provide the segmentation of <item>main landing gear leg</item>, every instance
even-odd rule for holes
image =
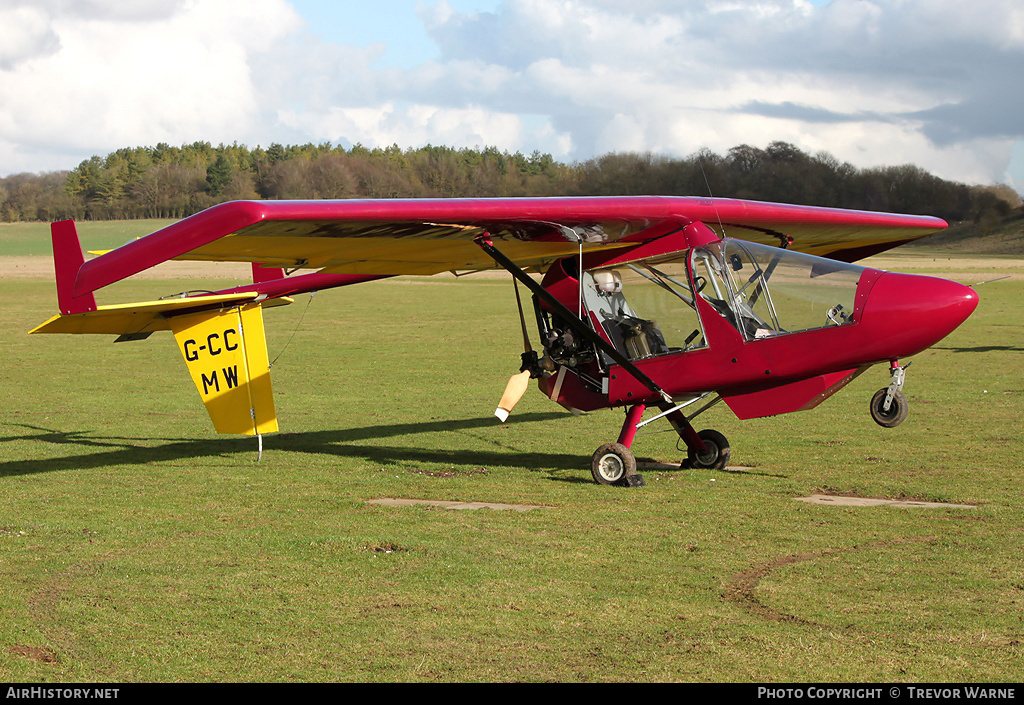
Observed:
[[[696,432],[688,419],[677,409],[666,416],[688,448],[688,457],[680,465],[681,469],[705,468],[710,469],[725,469],[731,454],[729,443],[725,436],[716,430],[708,429]]]
[[[638,404],[629,408],[617,442],[606,444],[597,449],[592,458],[592,475],[596,483],[632,487],[641,487],[645,485],[643,478],[636,470],[636,460],[630,449],[639,423],[646,408],[645,404]]]

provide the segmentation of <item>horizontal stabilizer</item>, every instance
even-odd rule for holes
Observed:
[[[141,333],[132,333],[119,335],[114,342],[129,342],[147,339],[153,332],[143,332]]]
[[[201,310],[249,302],[258,297],[255,292],[167,299],[154,301],[100,306],[91,311],[56,315],[29,333],[88,333],[130,336],[162,330],[171,330],[169,317],[196,309]]]
[[[246,304],[227,310],[208,311],[177,316],[170,320],[174,335],[187,367],[218,433],[259,434],[277,431],[278,427],[273,399],[261,304]]]
[[[245,292],[169,299],[102,306],[92,311],[70,314],[59,314],[33,329],[28,333],[113,334],[119,336],[118,341],[145,339],[152,332],[172,329],[170,318],[196,311],[205,311],[252,302],[260,296],[255,292]],[[293,299],[285,296],[262,301],[262,306],[278,306],[292,303]]]

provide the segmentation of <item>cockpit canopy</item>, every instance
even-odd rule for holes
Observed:
[[[677,252],[583,273],[583,299],[592,316],[601,323],[611,342],[633,358],[697,349],[707,346],[694,297],[694,291],[749,341],[808,330],[852,323],[856,291],[863,267],[740,240],[727,239],[684,252]],[[686,268],[688,256],[693,280]]]
[[[772,336],[852,323],[856,291],[864,267],[739,240],[727,239],[692,250],[691,258],[695,285],[703,298],[741,332],[748,341]]]

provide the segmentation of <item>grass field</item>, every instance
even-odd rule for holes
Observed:
[[[322,292],[265,314],[281,432],[268,437],[259,463],[254,439],[215,435],[169,335],[114,346],[104,337],[28,336],[24,333],[57,310],[49,274],[0,279],[6,411],[0,430],[0,671],[13,682],[304,681],[998,681],[1019,682],[1024,654],[1024,489],[1021,485],[1024,339],[1022,262],[919,250],[884,261],[970,283],[1011,276],[979,286],[980,308],[955,334],[916,357],[906,385],[911,415],[898,429],[880,429],[867,416],[868,399],[889,380],[885,369],[874,368],[816,410],[740,423],[721,404],[700,419],[730,436],[736,471],[645,470],[642,490],[597,486],[589,476],[593,449],[618,435],[621,411],[572,417],[532,390],[504,426],[490,416],[509,375],[518,369],[519,333],[511,287],[501,280],[399,279]],[[813,492],[975,504],[971,509],[820,506],[794,501]],[[368,505],[383,497],[544,505],[529,512]],[[681,459],[674,435],[652,423],[633,444],[637,455],[669,463]],[[145,299],[198,286],[195,280],[140,279],[118,285],[117,300]],[[29,237],[8,254],[39,255]]]
[[[116,247],[175,222],[171,220],[131,220],[127,221],[90,221],[76,223],[82,244],[85,249],[108,249]],[[0,223],[0,255],[47,255],[51,253],[49,224],[41,222],[29,223]]]

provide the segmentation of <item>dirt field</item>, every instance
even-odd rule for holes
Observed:
[[[1024,214],[1008,218],[988,232],[979,232],[983,227],[969,223],[955,224],[943,231],[904,246],[903,251],[938,248],[952,253],[1019,256],[1024,255]]]
[[[250,268],[247,264],[231,263],[181,262],[171,261],[162,264],[133,277],[141,279],[177,279],[200,278],[249,278]],[[9,279],[23,279],[54,278],[54,271],[52,258],[45,256],[0,256],[0,278]]]
[[[883,270],[912,273],[925,273],[918,270],[941,270],[941,277],[969,284],[1005,277],[1014,280],[1024,279],[1024,258],[1018,258],[987,256],[944,256],[940,255],[900,254],[883,254],[862,260],[858,264]]]

